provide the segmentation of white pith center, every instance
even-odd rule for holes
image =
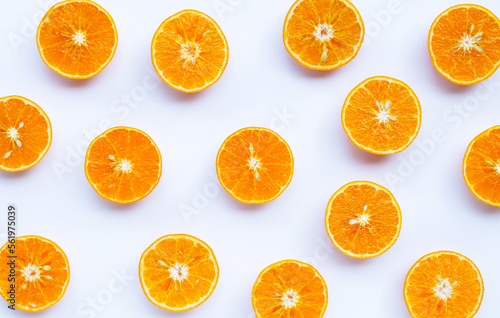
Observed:
[[[380,102],[381,101],[376,100],[376,104],[378,108],[378,110],[375,114],[376,118],[377,119],[379,124],[381,123],[385,124],[389,122],[391,120],[396,120],[396,117],[392,116],[390,111],[392,104],[389,100],[384,103]]]
[[[257,159],[255,152],[255,150],[253,144],[250,144],[249,147],[250,155],[250,159],[248,162],[249,168],[254,171],[253,172],[257,181],[260,180],[260,175],[258,169],[262,168],[261,167],[261,164],[259,159]]]
[[[300,296],[298,296],[297,292],[292,289],[289,289],[289,290],[282,294],[281,301],[282,299],[282,306],[286,309],[292,308],[296,306],[299,300]]]
[[[28,264],[27,266],[22,269],[21,270],[22,275],[25,279],[26,281],[31,282],[40,279],[41,273],[41,268],[42,267],[31,264]]]
[[[364,204],[363,213],[356,218],[355,219],[351,219],[349,222],[350,225],[359,224],[360,226],[364,226],[369,224],[370,219],[370,215],[367,212],[368,206]]]
[[[188,268],[186,265],[177,263],[176,264],[171,266],[168,270],[169,274],[170,272],[170,277],[175,281],[179,281],[179,282],[187,278],[188,274]]]
[[[22,138],[21,134],[19,133],[19,129],[23,127],[25,123],[21,122],[18,127],[17,130],[15,127],[11,127],[5,130],[3,130],[6,135],[6,139],[10,139],[11,145],[11,149],[14,149],[16,146],[20,148],[22,147],[22,143],[20,139]],[[3,159],[5,159],[9,158],[12,153],[12,150],[10,150],[3,154]]]
[[[449,278],[442,279],[441,277],[438,277],[438,282],[434,288],[433,287],[434,295],[442,300],[446,301],[448,299],[452,297],[453,293],[453,287],[458,283],[456,282],[450,283],[450,282]]]
[[[463,35],[456,45],[457,49],[456,48],[455,52],[460,50],[462,49],[464,54],[465,52],[469,53],[474,49],[478,51],[479,52],[484,52],[484,50],[479,46],[479,42],[481,39],[483,33],[479,32],[474,35],[473,36],[474,26],[473,24],[469,32],[464,32]]]
[[[78,30],[72,37],[73,40],[75,45],[82,46],[80,45],[85,45],[86,40],[86,36],[85,33],[80,30]]]
[[[116,172],[127,173],[131,173],[132,171],[133,165],[130,160],[124,159],[120,159],[119,162],[117,161],[113,155],[108,155],[108,158],[112,161],[111,164],[111,165],[115,167],[112,169]]]
[[[317,40],[321,42],[329,41],[333,36],[334,31],[332,26],[327,24],[326,21],[325,23],[321,23],[316,26],[314,31],[313,34],[316,39]]]
[[[185,44],[180,44],[181,46],[181,50],[179,50],[180,56],[184,61],[183,68],[185,68],[187,64],[188,63],[195,64],[196,59],[197,59],[200,54],[199,44],[192,42],[187,41]]]

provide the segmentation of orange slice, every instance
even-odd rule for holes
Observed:
[[[10,242],[6,243],[0,250],[0,295],[12,306],[11,300],[14,293],[15,303],[14,308],[25,311],[32,312],[37,312],[42,311],[56,304],[63,296],[69,283],[70,277],[70,271],[68,259],[62,249],[53,242],[45,238],[38,236],[31,235],[18,237],[14,244]],[[9,278],[15,278],[15,281],[9,281]],[[14,276],[10,276],[14,269]],[[13,289],[11,285],[15,285]],[[13,261],[15,264],[11,265]]]
[[[285,260],[273,264],[265,268],[258,277],[253,287],[252,294],[252,303],[257,318],[280,317],[296,317],[319,318],[324,316],[328,302],[328,297],[327,286],[324,280],[318,271],[312,266],[308,264],[294,260]]]
[[[500,143],[500,126],[494,126],[483,132],[472,140],[468,147],[463,160],[463,177],[468,187],[475,196],[482,201],[493,206],[500,207],[500,149],[498,146]]]
[[[358,53],[364,37],[364,27],[362,19],[356,7],[347,0],[298,0],[293,5],[286,16],[283,33],[284,45],[289,54],[302,65],[308,68],[316,70],[333,70],[350,62]]]
[[[52,139],[52,130],[50,120],[42,109],[35,103],[21,96],[9,96],[0,98],[0,170],[15,172],[25,170],[34,166],[44,157],[50,147]]]
[[[432,62],[439,73],[453,83],[461,85],[471,85],[483,81],[492,75],[500,65],[500,21],[492,12],[482,6],[471,4],[461,4],[451,7],[442,13],[434,20],[429,33],[428,46]]]
[[[204,13],[194,10],[184,10],[168,18],[160,25],[153,38],[151,52],[153,65],[159,76],[165,83],[173,88],[183,92],[192,93],[203,90],[217,82],[222,75],[228,62],[229,52],[227,41],[221,29],[213,19]]]
[[[293,171],[293,158],[291,150],[285,140],[276,133],[266,128],[249,127],[238,130],[227,138],[223,143],[217,155],[216,166],[218,178],[223,188],[234,198],[242,203],[255,204],[265,203],[276,199],[287,187],[292,179]]]
[[[342,109],[342,125],[348,137],[355,145],[361,149],[377,155],[387,155],[401,152],[411,144],[418,134],[421,123],[421,108],[418,98],[408,85],[396,79],[382,76],[378,76],[367,79],[354,88],[349,94]]]
[[[404,299],[412,318],[469,318],[474,316],[480,307],[484,292],[483,280],[478,269],[470,259],[458,253],[449,251],[440,251],[426,255],[417,261],[407,274],[404,285]]]
[[[40,23],[37,32],[37,46],[42,59],[47,66],[61,76],[74,79],[87,79],[97,74],[109,64],[116,50],[118,41],[117,31],[113,20],[106,10],[94,2],[87,0],[69,0],[58,3],[50,8]]]
[[[325,221],[327,232],[332,242],[342,253],[355,258],[369,258],[381,255],[394,245],[399,235],[401,227],[401,212],[398,204],[389,190],[377,184],[366,181],[355,181],[347,184],[340,188],[331,198],[327,207]]]
[[[125,204],[135,202],[147,196],[156,186],[159,182],[162,170],[162,164],[160,151],[150,136],[138,129],[127,127],[114,127],[104,132],[93,140],[88,148],[85,160],[85,174],[90,184],[100,196],[112,202]]]
[[[163,237],[155,241],[141,256],[139,267],[139,276],[142,288],[147,298],[155,305],[163,309],[176,312],[187,311],[200,305],[208,299],[215,289],[219,274],[219,268],[214,253],[206,243],[195,237],[184,234],[171,234]]]

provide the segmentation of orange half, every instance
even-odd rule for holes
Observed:
[[[96,3],[88,0],[69,0],[58,3],[49,9],[41,21],[37,31],[37,46],[42,59],[48,67],[61,76],[74,79],[87,79],[97,74],[109,64],[117,48],[118,38],[116,27],[112,18],[107,11]]]
[[[222,75],[227,65],[229,56],[228,44],[224,34],[216,22],[206,14],[195,10],[184,10],[166,19],[160,26],[153,37],[151,51],[152,63],[157,73],[165,83],[173,88],[183,92],[192,93],[203,90],[217,82]]]
[[[361,16],[355,6],[347,0],[298,0],[291,7],[286,17],[283,32],[283,40],[286,49],[291,56],[302,65],[308,68],[316,70],[332,70],[347,64],[356,56],[360,49],[364,36],[364,26]]]
[[[11,305],[8,300],[12,298],[12,290],[11,285],[15,284],[15,309],[31,312],[40,312],[54,305],[61,300],[67,288],[70,278],[70,270],[68,260],[64,252],[58,245],[51,241],[39,236],[29,235],[16,238],[15,243],[9,242],[4,245],[0,250],[0,295]],[[14,269],[15,282],[7,280]],[[14,268],[10,266],[11,261],[15,262]]]
[[[273,264],[265,268],[259,275],[253,287],[252,294],[252,302],[256,318],[283,317],[296,317],[319,318],[323,317],[327,307],[328,299],[327,285],[320,273],[311,265],[295,260],[285,260]]]
[[[479,199],[484,202],[493,206],[500,207],[500,126],[494,126],[483,132],[474,138],[467,148],[463,161],[463,175],[465,182],[472,193]]]
[[[92,141],[87,151],[85,161],[85,174],[90,184],[100,196],[112,202],[126,204],[135,202],[144,198],[155,188],[160,179],[162,171],[162,163],[160,151],[150,136],[138,129],[127,127],[114,127],[101,134]]]
[[[381,155],[395,154],[404,150],[413,142],[419,131],[421,123],[421,108],[418,98],[408,85],[401,81],[393,78],[382,76],[378,76],[367,79],[358,85],[349,93],[343,106],[341,115],[342,125],[349,139],[359,148],[374,154]]]
[[[441,75],[455,84],[464,85],[471,85],[483,81],[492,75],[500,65],[500,20],[489,10],[481,6],[473,4],[461,4],[452,7],[440,14],[434,21],[430,29],[428,43],[429,52],[432,62],[436,69]]]
[[[458,253],[449,251],[439,251],[424,256],[416,262],[407,274],[404,284],[404,299],[411,316],[415,318],[470,318],[476,314],[481,304],[484,292],[483,280],[477,267],[470,259]]]
[[[218,178],[223,188],[234,198],[242,203],[257,204],[269,202],[277,198],[288,186],[291,181],[293,173],[293,156],[289,146],[278,134],[267,128],[249,127],[238,130],[227,138],[223,143],[217,155],[216,166]]]
[[[37,104],[30,100],[20,96],[9,96],[0,98],[0,170],[15,172],[26,170],[36,165],[45,155],[50,147],[52,139],[52,130],[50,120],[44,111]]]
[[[376,183],[365,181],[355,181],[342,186],[331,198],[326,209],[325,223],[327,232],[332,242],[342,253],[355,258],[369,258],[381,255],[394,245],[400,233],[402,219],[399,205],[390,191]]]
[[[163,309],[176,312],[187,311],[200,305],[208,299],[215,289],[219,274],[219,268],[213,251],[206,243],[195,237],[184,234],[171,234],[157,240],[145,250],[141,257],[139,267],[139,276],[142,288],[147,298],[155,305]]]

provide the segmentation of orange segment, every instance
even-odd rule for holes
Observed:
[[[316,70],[331,70],[342,66],[350,62],[357,54],[361,46],[364,36],[364,27],[362,19],[356,7],[347,0],[298,0],[293,5],[286,16],[283,33],[284,45],[289,54],[302,65],[308,68]]]
[[[274,200],[284,191],[291,181],[293,173],[293,158],[291,150],[286,142],[276,133],[266,128],[248,127],[239,130],[228,137],[223,143],[217,155],[216,166],[218,178],[223,188],[237,200],[244,203],[255,204],[265,203]]]
[[[408,85],[396,79],[382,76],[378,76],[367,79],[354,88],[347,97],[342,110],[342,125],[349,139],[360,149],[379,155],[386,155],[401,152],[411,144],[418,134],[421,123],[421,108],[418,98]]]
[[[332,196],[327,206],[325,222],[327,232],[332,242],[342,253],[355,258],[369,258],[381,255],[394,245],[399,235],[401,227],[401,212],[398,204],[389,190],[377,184],[366,181],[355,181],[345,185]]]
[[[500,126],[494,126],[483,132],[472,140],[468,147],[463,160],[463,176],[468,187],[477,198],[486,203],[500,208]]]
[[[439,15],[432,24],[429,34],[428,46],[432,62],[439,73],[453,83],[461,85],[471,85],[485,80],[495,72],[500,65],[500,21],[492,12],[482,6],[470,4],[461,4],[450,8]]]
[[[404,285],[404,299],[412,318],[469,318],[474,316],[480,307],[484,291],[483,281],[479,270],[471,260],[459,253],[448,251],[440,251],[426,255],[417,261],[407,274]]]
[[[85,174],[90,184],[100,196],[110,201],[123,204],[132,203],[144,198],[154,189],[159,182],[162,170],[161,156],[158,148],[152,139],[144,132],[135,128],[123,127],[115,127],[106,131],[94,139],[88,148],[85,161]]]
[[[50,120],[42,109],[35,103],[21,96],[9,96],[0,98],[0,170],[15,172],[25,170],[34,166],[45,156],[51,144],[52,138],[52,130]]]
[[[171,234],[163,237],[155,241],[141,256],[139,267],[139,276],[142,288],[147,298],[155,305],[163,309],[176,312],[187,311],[200,305],[208,299],[215,289],[219,274],[219,268],[214,253],[206,243],[195,237],[184,234]]]
[[[69,283],[70,275],[70,270],[68,260],[65,254],[61,248],[53,242],[40,236],[35,236],[31,235],[18,237],[15,242],[15,248],[12,248],[13,243],[6,243],[0,250],[0,295],[6,300],[11,299],[11,285],[13,282],[8,280],[11,270],[9,263],[15,259],[15,309],[31,312],[38,312],[46,309],[56,304],[63,296]],[[13,254],[17,258],[10,258]]]
[[[285,260],[273,264],[265,268],[258,277],[253,287],[252,294],[252,303],[257,318],[282,317],[296,317],[319,318],[323,317],[328,303],[328,297],[327,286],[324,280],[318,271],[312,266],[308,264],[294,260]]]
[[[191,93],[200,91],[212,85],[218,81],[225,69],[228,62],[229,53],[227,41],[221,29],[213,19],[204,13],[193,10],[184,10],[168,18],[160,25],[153,38],[151,51],[153,66],[162,80],[171,87],[180,91]]]
[[[116,50],[118,40],[117,31],[113,20],[106,10],[94,2],[87,0],[68,0],[56,4],[48,11],[40,23],[37,33],[37,44],[40,55],[47,66],[58,74],[68,78],[79,79],[87,79],[97,74],[109,64]]]

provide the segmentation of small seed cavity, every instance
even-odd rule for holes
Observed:
[[[320,62],[323,64],[326,63],[328,55],[328,48],[325,46],[323,46],[323,51],[322,53]]]
[[[5,159],[9,158],[12,153],[12,151],[10,151],[6,153],[3,157],[3,159]]]
[[[50,276],[45,276],[46,279],[50,280],[54,279]]]
[[[27,288],[27,284],[23,284],[21,287],[22,291],[23,290]]]
[[[53,268],[52,267],[48,265],[44,265],[46,266],[43,266],[43,268],[45,271],[49,271]]]
[[[161,266],[165,267],[169,267],[164,261],[160,260],[158,260],[157,263]]]

